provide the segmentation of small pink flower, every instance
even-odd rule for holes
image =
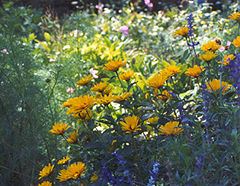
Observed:
[[[4,50],[0,50],[1,53],[9,54],[9,53],[7,49],[2,49]]]
[[[221,46],[222,47],[218,50],[221,52],[223,52],[225,49],[225,47]]]
[[[153,6],[153,3],[150,2],[150,0],[144,0],[144,3],[150,8],[154,7]]]
[[[120,32],[125,35],[128,35],[129,31],[129,28],[128,27],[124,25],[125,26],[121,26],[120,28]]]
[[[73,94],[74,93],[74,89],[72,87],[68,87],[66,91],[68,93]]]
[[[104,6],[104,4],[102,4],[94,6],[99,10],[101,10]]]
[[[92,67],[90,70],[90,72],[93,77],[94,78],[98,78],[98,76],[96,75],[98,72],[98,71],[93,69]]]
[[[231,44],[231,42],[229,41],[227,41],[227,45],[225,45],[229,47]]]

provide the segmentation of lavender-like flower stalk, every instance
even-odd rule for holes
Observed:
[[[153,168],[150,172],[149,170],[151,177],[150,175],[149,181],[147,185],[147,186],[151,186],[155,185],[155,183],[157,179],[160,165],[160,163],[156,162],[155,163],[154,161]]]

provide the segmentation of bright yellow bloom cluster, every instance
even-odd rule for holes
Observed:
[[[93,106],[95,102],[95,100],[94,96],[86,95],[82,96],[81,96],[73,98],[68,99],[65,103],[62,104],[62,107],[68,107],[67,115],[68,114],[77,114],[84,110],[85,110],[89,107]]]
[[[73,143],[77,143],[78,130],[76,130],[70,133],[70,137],[66,139],[67,141],[67,142],[75,144]]]
[[[105,70],[116,72],[117,72],[120,67],[126,64],[126,62],[124,62],[121,60],[113,60],[105,64]]]
[[[108,95],[101,96],[97,99],[97,103],[100,104],[108,105],[110,103],[116,100],[116,96],[111,94],[111,93]]]
[[[52,186],[52,183],[48,181],[45,181],[40,184],[37,185],[39,186]]]
[[[227,83],[228,82],[220,81],[220,79],[213,79],[213,80],[207,83],[206,85],[209,93],[217,92],[219,95],[221,89],[221,92],[223,92],[223,95],[226,91],[230,91],[229,90],[232,85]]]
[[[178,124],[180,123],[176,121],[171,121],[167,123],[163,126],[161,126],[159,130],[162,135],[176,135],[180,134],[183,130],[181,127],[183,126]]]
[[[201,50],[203,50],[205,52],[211,51],[214,52],[221,48],[221,44],[220,46],[216,41],[211,41],[209,42],[204,44],[201,48]]]
[[[165,90],[159,93],[160,95],[157,97],[162,100],[169,99],[173,96],[166,90]]]
[[[69,124],[59,124],[57,122],[49,132],[53,133],[51,134],[63,135],[64,132],[69,128],[71,127],[67,125]]]
[[[46,166],[40,171],[39,176],[39,180],[44,177],[46,177],[48,176],[52,173],[54,166],[55,165],[51,165],[49,162],[48,166]]]
[[[70,159],[69,155],[65,156],[67,157],[63,157],[63,159],[59,160],[57,164],[59,165],[67,163]]]
[[[181,28],[175,31],[174,34],[177,35],[185,37],[187,37],[189,32],[189,28],[187,27],[181,27]]]
[[[210,51],[207,51],[206,54],[203,54],[198,58],[206,62],[210,62],[211,60],[217,56],[216,54]]]
[[[85,165],[85,163],[80,162],[76,164],[72,164],[66,169],[61,170],[58,177],[56,178],[60,180],[60,182],[69,180],[70,179],[76,179],[83,174],[86,168]]]
[[[225,55],[223,59],[223,63],[222,61],[217,62],[221,64],[222,63],[224,64],[222,65],[226,65],[224,66],[229,65],[229,61],[235,59],[235,56],[232,54],[228,55]]]
[[[201,66],[195,65],[194,66],[193,68],[188,68],[186,72],[185,73],[186,75],[194,77],[197,77],[206,69]]]
[[[80,122],[84,122],[88,121],[92,118],[93,114],[91,110],[89,108],[85,110],[83,110],[77,114],[73,114],[74,117],[79,119]]]
[[[163,74],[164,72],[166,76],[170,77],[175,75],[181,73],[181,71],[179,67],[175,65],[171,65],[169,66],[164,69],[163,70]]]
[[[90,178],[90,182],[93,183],[97,181],[98,180],[98,176],[95,172],[94,175]]]
[[[134,73],[132,70],[129,70],[125,72],[124,73],[119,75],[119,78],[122,80],[128,81],[133,77]]]
[[[233,45],[236,47],[240,47],[240,36],[237,37],[237,38],[233,40]]]
[[[234,13],[229,16],[228,17],[233,20],[240,20],[240,13],[239,12],[235,12],[237,13]]]
[[[83,86],[88,84],[93,78],[90,74],[89,76],[86,76],[77,82],[78,87],[79,86]]]
[[[160,73],[155,74],[149,78],[147,83],[149,87],[158,88],[159,88],[164,85],[168,78],[168,75],[164,73],[163,72],[162,70]]]
[[[116,100],[120,102],[120,101],[124,101],[124,100],[128,99],[131,94],[131,92],[128,92],[124,93],[120,95],[116,96]]]
[[[108,89],[106,88],[110,85],[109,84],[108,82],[101,82],[99,83],[94,85],[93,89],[92,87],[91,90],[93,92],[101,92],[101,93],[106,89]]]
[[[133,116],[129,116],[124,118],[125,122],[121,121],[120,122],[121,126],[122,124],[122,130],[125,131],[127,132],[125,133],[129,133],[136,132],[138,130],[142,130],[138,127],[142,126],[139,124],[138,125],[139,119],[140,118],[134,115]]]

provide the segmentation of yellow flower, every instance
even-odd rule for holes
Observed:
[[[239,12],[235,12],[237,13],[234,13],[229,16],[228,17],[233,20],[239,20],[240,18],[240,13]]]
[[[128,99],[131,94],[131,92],[128,92],[124,93],[120,95],[116,96],[116,100],[120,102],[120,101],[124,101],[124,100]]]
[[[232,54],[228,55],[225,55],[223,59],[223,63],[222,61],[217,62],[221,64],[222,63],[224,64],[222,65],[226,65],[224,66],[229,65],[229,61],[235,59],[235,56]]]
[[[159,119],[157,118],[159,117],[153,117],[151,118],[150,118],[145,121],[144,120],[144,124],[157,124]]]
[[[220,93],[220,89],[222,93],[223,91],[223,95],[226,91],[229,91],[229,88],[233,85],[226,83],[228,82],[220,81],[220,79],[213,79],[213,80],[207,83],[206,85],[209,93],[217,92],[218,95]]]
[[[39,186],[52,186],[52,183],[48,181],[45,181],[40,184],[37,185]]]
[[[80,96],[78,97],[72,98],[66,101],[62,106],[65,107],[69,107],[68,112],[67,110],[67,114],[77,114],[84,110],[85,110],[89,107],[93,106],[95,102],[95,100],[94,96],[86,95],[82,96]]]
[[[119,78],[122,80],[128,81],[133,77],[134,73],[132,70],[129,70],[125,72],[124,73],[119,75]]]
[[[237,38],[233,40],[233,43],[235,47],[240,47],[240,36],[237,37]]]
[[[204,44],[201,48],[201,50],[203,50],[205,52],[211,51],[214,52],[221,48],[221,44],[220,46],[216,41],[211,41],[209,42]]]
[[[83,86],[88,84],[93,78],[90,74],[89,76],[86,76],[77,82],[78,87],[79,86]]]
[[[107,95],[111,93],[113,89],[113,86],[109,85],[103,92],[103,94],[107,94]]]
[[[172,66],[169,66],[164,69],[163,68],[163,73],[164,73],[169,77],[173,76],[177,74],[181,73],[181,71],[179,67],[175,65],[170,65]]]
[[[153,75],[148,79],[147,84],[149,87],[158,88],[159,88],[164,85],[168,78],[168,74],[167,74],[162,71],[161,72]]]
[[[120,67],[126,64],[126,62],[124,62],[121,60],[113,60],[105,64],[105,70],[116,72],[117,72]]]
[[[99,83],[94,85],[93,89],[92,87],[91,90],[93,92],[103,92],[109,85],[109,83],[107,82],[101,82]]]
[[[121,121],[120,122],[121,126],[122,124],[122,130],[125,131],[126,131],[126,133],[136,132],[138,130],[142,130],[138,127],[142,126],[140,124],[138,125],[139,118],[136,116],[135,115],[131,116],[125,117],[125,122]]]
[[[162,100],[167,99],[169,99],[173,96],[166,90],[163,91],[158,94],[161,94],[157,97]]]
[[[72,179],[76,179],[83,174],[86,168],[85,165],[85,163],[80,162],[76,164],[72,164],[66,169],[62,169],[60,172],[58,177],[56,178],[60,180],[60,182],[65,181],[66,181],[72,178]]]
[[[97,99],[97,103],[100,104],[108,105],[110,103],[116,100],[116,96],[111,94],[107,95],[101,96]]]
[[[210,51],[207,51],[206,54],[203,54],[198,58],[206,62],[210,62],[211,60],[217,56],[216,54]]]
[[[206,69],[201,66],[195,65],[194,66],[193,68],[188,68],[186,72],[185,73],[186,75],[194,77],[197,77]]]
[[[171,121],[167,123],[163,126],[161,126],[159,130],[162,135],[171,135],[176,134],[174,135],[180,134],[183,130],[183,129],[179,127],[183,126],[178,124],[180,123],[176,121]]]
[[[46,165],[40,172],[39,175],[40,176],[39,179],[40,181],[41,178],[49,176],[52,171],[53,171],[54,165],[51,166],[50,162],[47,167]]]
[[[61,135],[69,128],[71,127],[67,125],[69,124],[58,124],[57,122],[49,132],[51,132],[53,134]]]
[[[185,37],[187,37],[189,32],[189,28],[187,27],[181,27],[181,28],[175,31],[174,34],[177,35]]]
[[[67,157],[63,157],[63,159],[59,160],[57,164],[58,164],[58,165],[67,163],[70,159],[69,155],[65,156]]]
[[[72,143],[76,143],[77,141],[78,130],[73,131],[71,134],[70,132],[70,137],[66,139],[68,141],[66,142]]]
[[[90,178],[90,182],[93,183],[97,181],[98,180],[98,176],[95,172],[94,175]]]
[[[89,109],[85,109],[87,110],[83,110],[77,114],[73,114],[74,117],[79,119],[80,122],[84,122],[88,121],[92,118],[93,114],[91,110]]]

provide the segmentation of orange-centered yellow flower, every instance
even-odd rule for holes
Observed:
[[[228,17],[233,20],[240,20],[240,13],[239,12],[235,12],[237,13],[234,13],[229,16]]]
[[[169,77],[173,76],[177,74],[181,73],[181,71],[179,67],[175,65],[170,65],[172,66],[169,66],[162,70],[164,71],[161,73],[164,73]]]
[[[162,71],[161,72],[153,75],[148,79],[147,84],[149,87],[158,88],[159,88],[164,85],[168,78],[168,75],[166,74]]]
[[[160,95],[157,97],[162,100],[169,99],[173,96],[166,90],[165,90],[159,93]]]
[[[60,182],[69,180],[70,179],[76,179],[83,174],[86,168],[85,165],[85,163],[79,162],[80,163],[72,164],[66,169],[61,170],[58,177],[56,178],[60,180]]]
[[[128,99],[131,94],[131,92],[127,92],[125,93],[124,93],[120,95],[116,96],[116,100],[119,101],[123,101],[127,99]]]
[[[40,184],[37,185],[39,186],[52,186],[52,183],[48,181],[45,181]]]
[[[240,36],[237,37],[237,38],[233,40],[233,43],[235,47],[240,47]]]
[[[113,60],[105,64],[105,70],[116,72],[117,72],[120,67],[126,64],[126,62],[124,62],[121,60]]]
[[[124,118],[125,122],[121,121],[120,122],[121,126],[122,124],[122,130],[125,131],[127,132],[125,133],[129,133],[136,132],[138,130],[142,130],[138,127],[142,126],[139,124],[138,125],[139,119],[140,118],[134,115],[133,116],[129,116]]]
[[[53,134],[62,135],[70,126],[67,125],[69,124],[59,124],[57,122],[49,132],[51,132]]]
[[[93,78],[90,74],[89,76],[86,76],[82,78],[82,79],[77,82],[78,87],[79,86],[83,86],[88,84]]]
[[[214,52],[221,48],[221,44],[220,46],[216,41],[211,41],[209,42],[204,44],[201,48],[201,50],[203,50],[205,52],[211,51]]]
[[[63,157],[63,159],[59,160],[57,164],[59,165],[67,163],[70,159],[69,155],[65,156],[67,157]]]
[[[229,90],[232,85],[227,83],[228,82],[220,81],[220,79],[213,79],[213,80],[209,82],[206,85],[209,93],[210,91],[210,93],[217,92],[219,95],[221,89],[221,92],[223,92],[223,95],[226,91],[230,91]]]
[[[78,130],[73,131],[71,134],[70,132],[70,137],[66,139],[68,141],[66,142],[73,143],[77,143]]]
[[[111,94],[111,93],[108,95],[101,96],[97,99],[97,103],[100,104],[108,105],[110,103],[116,100],[116,96]]]
[[[232,54],[228,55],[225,55],[223,59],[223,62],[221,61],[217,62],[220,63],[224,63],[222,64],[226,66],[227,65],[229,65],[230,60],[236,59],[234,58],[236,57]]]
[[[128,81],[133,77],[134,73],[132,70],[129,70],[125,72],[124,73],[119,75],[119,78],[122,80]]]
[[[207,51],[206,54],[203,54],[198,58],[206,62],[210,62],[211,60],[217,56],[216,54],[210,51]]]
[[[171,121],[167,123],[163,126],[161,126],[159,130],[162,135],[176,135],[180,134],[183,130],[181,127],[183,126],[178,124],[180,123],[176,121]]]
[[[77,114],[84,110],[85,110],[89,107],[93,106],[95,102],[95,100],[94,96],[86,95],[82,96],[80,96],[78,97],[72,98],[66,101],[62,106],[64,107],[68,107],[67,115],[68,114]]]
[[[206,69],[201,66],[195,65],[194,66],[193,68],[188,68],[186,72],[185,73],[186,75],[194,77],[197,77]]]
[[[94,85],[93,89],[92,87],[91,90],[93,92],[103,92],[109,85],[109,83],[107,82],[101,82],[99,83]]]
[[[54,166],[55,165],[51,165],[49,162],[48,166],[46,166],[40,171],[39,176],[39,180],[44,177],[46,177],[48,176],[52,173]]]
[[[175,35],[180,36],[187,37],[189,32],[189,28],[187,27],[181,27],[181,28],[175,31],[174,33]]]

